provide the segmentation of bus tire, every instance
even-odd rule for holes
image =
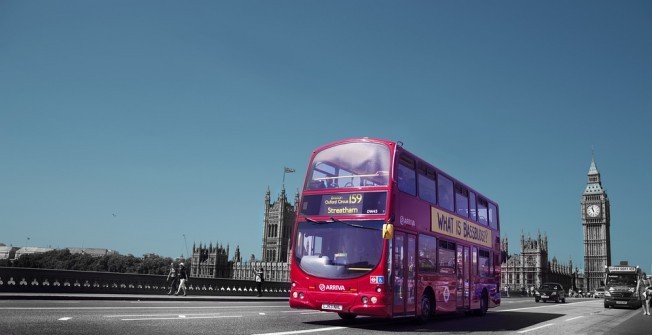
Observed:
[[[474,311],[475,316],[485,316],[487,312],[488,308],[488,295],[486,289],[483,291],[481,295],[480,302],[480,308]]]
[[[357,315],[350,313],[345,313],[341,312],[337,314],[341,319],[345,320],[350,321],[356,318],[357,316]]]
[[[435,305],[434,300],[431,294],[427,293],[423,295],[421,303],[421,313],[418,319],[419,322],[426,322],[430,320],[433,316],[434,314],[434,309]]]

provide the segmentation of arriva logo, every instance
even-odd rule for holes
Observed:
[[[319,284],[319,289],[322,291],[345,291],[345,289],[344,285],[331,285]]]
[[[407,217],[401,216],[399,221],[401,225],[406,225],[410,226],[415,227],[416,223],[417,222],[413,219]]]

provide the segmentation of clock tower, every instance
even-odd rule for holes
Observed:
[[[584,245],[584,266],[585,288],[587,292],[600,287],[604,277],[605,266],[611,265],[610,230],[610,204],[606,192],[603,188],[601,182],[600,174],[595,163],[593,156],[588,173],[588,179],[586,187],[582,195],[581,201],[582,221]]]

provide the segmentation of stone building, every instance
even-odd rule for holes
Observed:
[[[269,188],[265,194],[261,259],[257,260],[253,254],[244,262],[237,245],[233,258],[229,261],[229,245],[225,249],[221,246],[205,245],[193,246],[193,251],[190,277],[227,278],[242,280],[255,279],[255,269],[263,268],[266,281],[289,281],[289,257],[291,249],[291,242],[293,227],[299,204],[299,193],[295,193],[294,204],[288,201],[284,186],[276,200],[272,202]]]
[[[571,288],[574,290],[578,290],[577,279],[577,270],[573,268],[573,263],[571,259],[567,264],[560,263],[555,257],[549,262],[548,245],[548,239],[546,234],[542,237],[540,232],[535,240],[528,235],[527,240],[522,232],[520,239],[520,254],[509,255],[509,246],[507,236],[501,240],[501,252],[503,255],[503,262],[501,265],[501,282],[503,287],[508,286],[511,291],[519,291],[533,287],[537,288],[544,282],[557,282],[563,285],[566,289]]]
[[[231,263],[228,259],[229,251],[229,246],[227,245],[226,249],[221,245],[216,244],[214,247],[212,242],[208,245],[202,245],[200,242],[199,246],[193,245],[193,251],[191,263],[190,274],[191,277],[206,278],[231,278]]]

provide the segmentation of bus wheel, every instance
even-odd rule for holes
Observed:
[[[343,312],[339,313],[338,314],[341,319],[349,321],[354,319],[358,316],[357,315],[349,313],[341,313]]]
[[[422,298],[421,305],[421,314],[418,320],[421,322],[425,322],[429,321],[434,314],[434,302],[431,295],[429,294],[425,294]]]
[[[475,315],[479,316],[483,316],[486,315],[488,308],[488,298],[487,291],[483,290],[480,301],[480,308],[477,310],[475,310]]]

